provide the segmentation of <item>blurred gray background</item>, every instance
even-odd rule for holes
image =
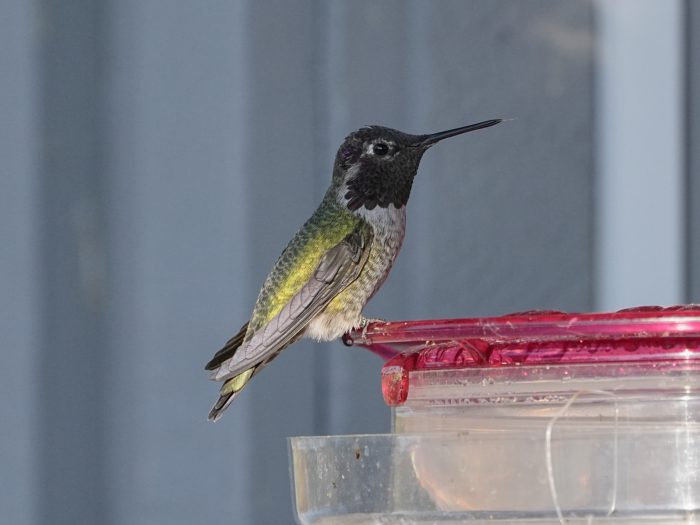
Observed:
[[[348,132],[365,124],[381,124],[416,133],[433,132],[495,117],[516,119],[442,144],[426,154],[410,201],[407,238],[393,273],[366,313],[391,320],[503,314],[533,308],[584,310],[682,302],[700,298],[699,237],[700,106],[692,96],[700,86],[700,3],[678,0],[570,1],[324,1],[4,0],[0,28],[0,522],[11,524],[209,524],[264,525],[293,523],[285,436],[388,431],[390,414],[381,401],[378,357],[340,344],[298,343],[251,383],[217,425],[205,421],[218,386],[208,381],[202,365],[246,321],[262,280],[287,241],[310,214],[326,190],[335,150]]]

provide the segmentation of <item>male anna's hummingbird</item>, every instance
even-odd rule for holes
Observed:
[[[320,205],[283,251],[263,285],[249,320],[205,366],[212,371],[212,379],[223,381],[219,398],[209,413],[209,419],[216,422],[241,389],[286,347],[305,335],[319,341],[335,339],[354,328],[363,327],[368,322],[362,315],[362,308],[384,282],[401,247],[405,231],[407,201],[421,158],[428,148],[442,139],[495,125],[502,119],[495,119],[430,135],[414,135],[379,126],[361,128],[348,136],[339,149],[335,160],[331,184]]]

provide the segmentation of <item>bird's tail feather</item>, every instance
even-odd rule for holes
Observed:
[[[239,348],[243,341],[247,332],[248,327],[248,323],[245,323],[241,328],[237,334],[227,341],[223,348],[219,350],[209,362],[205,365],[205,370],[214,370],[220,366],[223,362],[232,357],[237,349]]]
[[[218,421],[235,397],[245,386],[255,374],[258,367],[255,366],[226,381],[221,387],[218,399],[210,411],[208,417],[209,420],[214,422]]]
[[[237,392],[232,392],[232,393],[220,395],[219,399],[217,401],[210,411],[208,416],[208,420],[214,422],[218,421],[222,417],[223,413],[233,400]]]
[[[250,368],[239,374],[225,381],[220,390],[218,399],[210,411],[208,417],[210,421],[216,422],[242,389],[246,386],[253,376],[257,374],[285,348],[303,336],[303,330],[293,338],[284,346],[276,351],[265,360],[254,365]],[[242,342],[247,326],[247,324],[242,327],[240,332],[230,340],[224,348],[218,352],[212,361],[207,365],[207,369],[214,369],[219,367],[223,361],[230,358]],[[218,359],[222,359],[211,368],[208,367]],[[241,341],[234,345],[230,343],[235,340]]]

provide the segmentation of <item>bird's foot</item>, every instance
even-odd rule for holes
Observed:
[[[361,329],[361,337],[364,341],[366,339],[366,335],[369,324],[377,322],[387,322],[383,319],[377,318],[369,318],[361,317],[356,329]],[[342,337],[342,342],[347,346],[353,346],[354,342],[350,332],[346,332]]]
[[[369,324],[379,322],[383,322],[381,323],[387,322],[383,319],[377,318],[366,318],[363,316],[360,320],[358,327],[362,329],[361,335],[363,339],[366,339],[366,334]]]

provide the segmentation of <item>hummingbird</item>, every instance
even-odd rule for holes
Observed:
[[[263,284],[249,320],[206,365],[206,370],[212,371],[211,379],[223,382],[218,399],[209,413],[208,420],[217,421],[239,392],[286,347],[303,337],[324,341],[335,339],[354,329],[366,327],[368,320],[362,314],[363,308],[385,281],[403,242],[406,224],[406,206],[422,156],[433,145],[444,139],[498,124],[503,119],[494,119],[433,134],[416,135],[381,126],[367,126],[353,132],[345,138],[335,157],[331,183],[318,208],[295,235],[281,254]]]

